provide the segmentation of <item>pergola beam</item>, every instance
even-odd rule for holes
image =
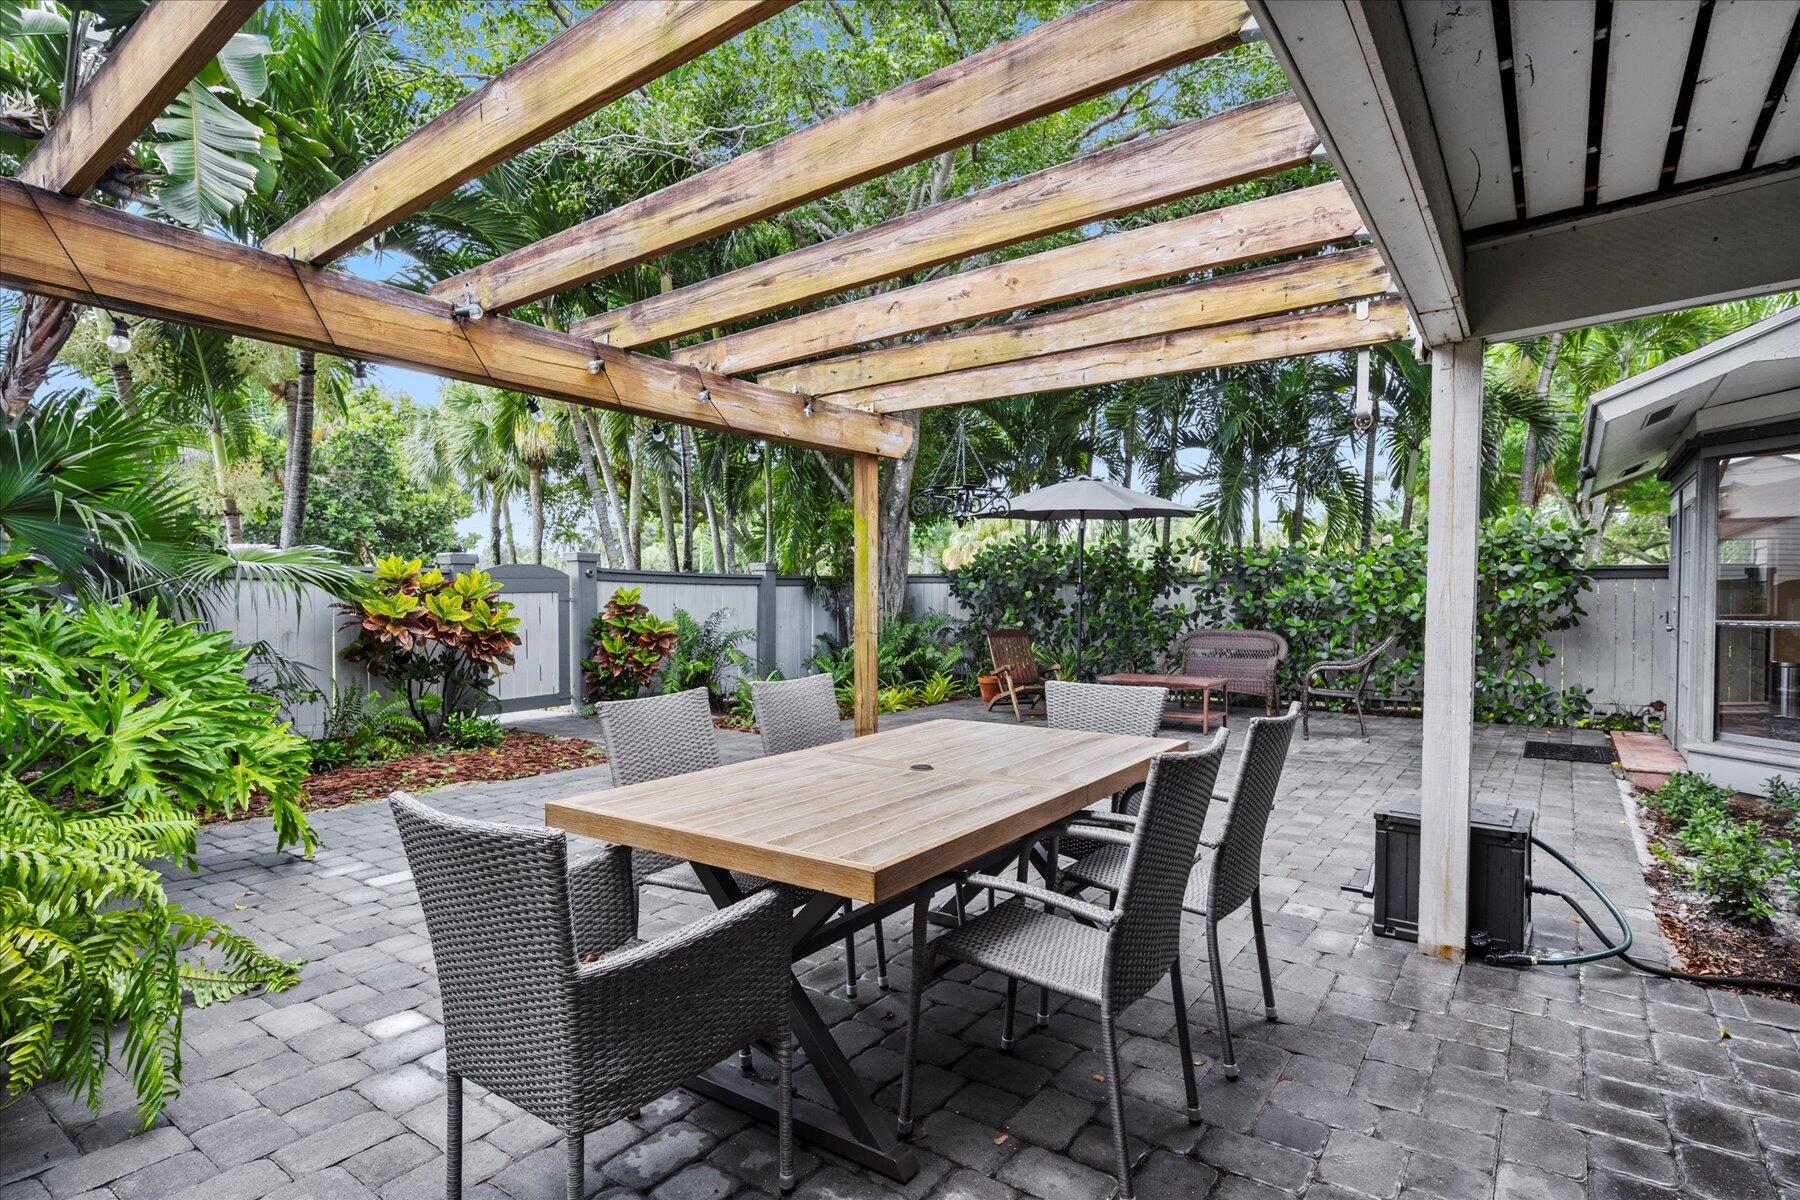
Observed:
[[[381,155],[264,239],[265,249],[311,262],[329,262],[502,161],[560,131],[787,7],[794,0],[640,0],[599,9]]]
[[[1333,182],[1098,238],[867,297],[678,350],[674,360],[737,375],[812,358],[865,343],[966,322],[1279,255],[1303,252],[1352,237],[1362,223],[1341,184]],[[790,380],[810,367],[763,377],[775,386],[800,388]]]
[[[4,179],[0,181],[0,285],[350,358],[376,361],[565,401],[830,451],[895,456],[905,454],[913,436],[907,424],[607,346],[502,317],[459,322],[444,301],[312,265]]]
[[[958,62],[757,149],[434,286],[433,295],[504,309],[567,289],[809,201],[1235,44],[1248,12],[1241,0],[1192,0],[1178,5],[1137,0],[1105,0]]]
[[[1306,164],[1317,139],[1296,100],[1286,95],[1255,103],[1151,137],[1093,154],[990,188],[578,322],[575,331],[623,346],[641,345],[780,309],[929,267]],[[700,359],[713,353],[697,347],[685,356]]]
[[[157,0],[140,15],[89,82],[78,93],[19,168],[19,179],[34,186],[78,197],[96,184],[161,112],[191,82],[257,9],[260,0]]]
[[[1036,357],[1382,295],[1391,290],[1391,282],[1378,254],[1370,247],[1241,272],[1198,283],[1137,293],[1053,312],[1022,320],[806,365],[762,376],[760,383],[815,395],[841,393]]]
[[[1407,330],[1407,310],[1399,301],[1383,300],[1371,304],[1363,318],[1352,307],[1339,307],[1130,340],[853,391],[836,396],[837,401],[887,413],[1082,388],[1135,379],[1191,372],[1258,361],[1376,345],[1401,338]]]

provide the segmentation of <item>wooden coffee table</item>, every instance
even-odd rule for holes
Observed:
[[[1202,710],[1198,713],[1178,707],[1165,708],[1162,719],[1165,725],[1192,725],[1204,730],[1210,730],[1215,717],[1210,704],[1211,691],[1218,688],[1223,696],[1228,681],[1224,678],[1176,674],[1116,673],[1097,677],[1098,683],[1131,686],[1154,686],[1167,688],[1172,694],[1198,692],[1202,699]],[[1221,725],[1226,721],[1227,711],[1216,715]]]

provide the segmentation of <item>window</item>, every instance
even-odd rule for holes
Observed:
[[[1800,743],[1800,452],[1731,457],[1721,461],[1718,482],[1718,544],[1715,617],[1715,736]]]

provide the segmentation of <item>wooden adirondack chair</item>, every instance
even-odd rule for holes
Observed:
[[[1002,701],[1010,701],[1017,720],[1023,721],[1026,712],[1044,697],[1044,678],[1060,678],[1060,664],[1053,664],[1040,668],[1035,657],[1029,635],[1025,630],[1013,628],[992,630],[986,635],[1000,691],[988,705],[988,712]],[[1021,709],[1020,700],[1026,701],[1025,709]]]

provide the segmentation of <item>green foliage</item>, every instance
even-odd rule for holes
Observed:
[[[233,645],[229,635],[162,617],[156,604],[116,602],[70,609],[56,603],[0,605],[0,747],[5,747],[4,770],[51,804],[87,812],[128,815],[149,821],[227,816],[245,810],[257,793],[268,798],[279,848],[297,843],[309,854],[316,840],[300,808],[308,758],[306,742],[278,719],[278,703],[245,680],[246,651]]]
[[[369,563],[381,553],[428,560],[437,554],[465,548],[455,525],[474,511],[469,493],[451,478],[422,484],[408,471],[407,439],[421,409],[410,401],[363,389],[347,403],[344,421],[329,423],[314,450],[305,508],[305,534],[310,541],[341,551],[355,561]],[[247,537],[274,542],[279,531],[278,512],[271,519],[246,523]],[[271,448],[268,468],[279,470]]]
[[[1371,675],[1372,693],[1416,703],[1425,607],[1425,546],[1422,532],[1400,530],[1365,551],[1327,552],[1302,548],[1210,550],[1196,592],[1202,611],[1228,613],[1233,627],[1274,631],[1288,640],[1291,654],[1280,669],[1283,688],[1294,691],[1307,664],[1325,659],[1351,657],[1393,632],[1399,635],[1399,646]],[[1514,510],[1484,523],[1478,560],[1475,706],[1477,719],[1522,724],[1568,723],[1589,713],[1586,689],[1574,687],[1558,693],[1531,674],[1553,658],[1547,635],[1574,626],[1583,614],[1578,601],[1591,582],[1580,552],[1582,531],[1559,519]]]
[[[957,644],[957,624],[944,613],[932,612],[920,616],[904,611],[880,623],[877,647],[877,674],[880,687],[900,690],[941,676],[953,677],[965,671],[962,648]],[[811,662],[815,669],[832,675],[837,685],[847,696],[854,669],[854,649],[828,633],[819,637],[822,646]]]
[[[425,729],[401,697],[387,697],[355,687],[336,688],[326,710],[319,738],[310,745],[312,771],[329,771],[339,767],[382,762],[414,751],[426,739]]]
[[[519,620],[512,615],[512,604],[497,598],[502,587],[487,573],[474,569],[449,579],[436,569],[425,570],[421,560],[392,557],[377,561],[373,580],[365,582],[347,602],[335,606],[350,617],[344,628],[358,628],[357,640],[343,652],[347,660],[365,663],[372,672],[401,691],[413,716],[429,736],[446,714],[477,711],[486,702],[500,667],[513,665]]]
[[[678,623],[655,617],[641,601],[641,588],[619,588],[591,624],[592,651],[582,665],[588,701],[634,698],[647,686],[677,645],[679,634]]]
[[[1050,543],[1034,539],[989,541],[965,566],[949,572],[950,594],[969,611],[962,635],[971,660],[988,667],[987,632],[997,628],[1018,627],[1027,630],[1040,657],[1062,664],[1066,678],[1090,678],[1098,674],[1153,668],[1197,614],[1172,598],[1181,581],[1174,552],[1159,545],[1134,555],[1117,539],[1101,539],[1087,547],[1084,562],[1086,630],[1083,647],[1076,647],[1076,613],[1064,589],[1072,589],[1076,569],[1074,545],[1066,541]]]
[[[1762,824],[1737,820],[1730,808],[1733,792],[1693,772],[1676,772],[1644,800],[1649,807],[1664,815],[1675,828],[1675,839],[1693,859],[1683,862],[1665,850],[1658,856],[1685,872],[1694,887],[1708,896],[1715,910],[1730,921],[1764,927],[1777,913],[1778,891],[1800,892],[1800,851],[1784,839],[1762,838]]]
[[[445,718],[442,732],[446,741],[460,749],[477,749],[498,747],[504,742],[505,730],[497,721],[470,714],[452,713]]]
[[[62,1079],[73,1095],[99,1110],[104,1072],[117,1037],[137,1095],[139,1126],[148,1126],[180,1089],[183,995],[203,1006],[262,987],[277,992],[297,982],[299,964],[275,959],[222,923],[188,913],[169,901],[151,860],[192,861],[195,821],[166,811],[74,816],[31,794],[12,775],[0,774],[0,1031],[4,1031],[8,1095],[15,1098],[39,1083]]]
[[[225,547],[195,492],[181,479],[167,431],[111,402],[87,407],[67,399],[49,402],[0,434],[0,553],[17,555],[10,573],[46,568],[56,586],[87,599],[128,594],[157,596],[176,604],[237,579],[262,579],[295,586],[309,584],[338,594],[354,583],[356,573],[335,555],[313,548]]]
[[[677,608],[673,616],[677,636],[661,675],[663,692],[670,693],[705,686],[716,701],[725,691],[724,679],[727,668],[735,667],[742,671],[750,662],[750,657],[739,647],[756,636],[755,629],[724,629],[726,611],[716,610],[702,622],[697,622],[684,610]]]

